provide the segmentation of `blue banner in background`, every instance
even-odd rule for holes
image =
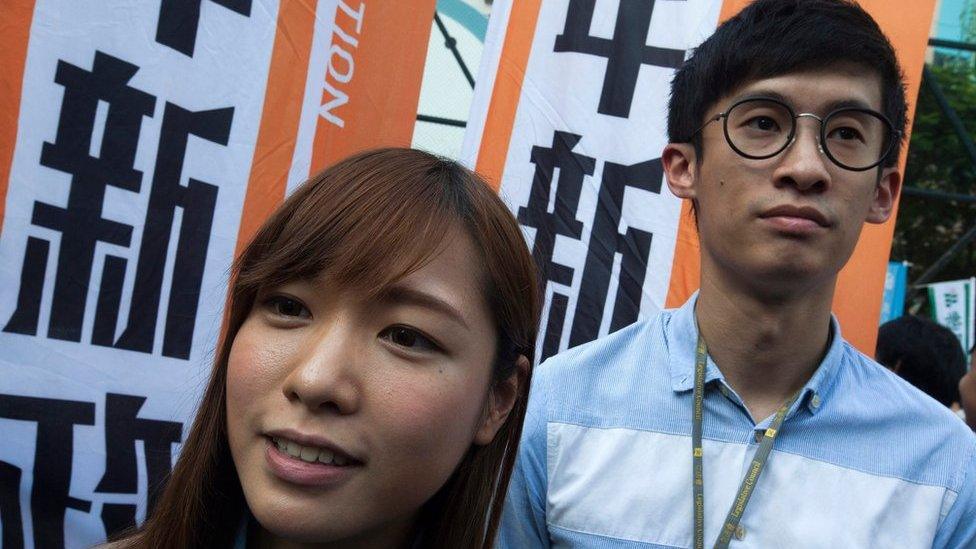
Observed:
[[[888,264],[884,288],[882,307],[879,324],[883,324],[888,321],[896,319],[903,315],[907,286],[908,263],[890,261]]]

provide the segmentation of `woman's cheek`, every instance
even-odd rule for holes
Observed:
[[[459,459],[470,445],[483,412],[484,400],[480,395],[486,392],[474,388],[462,378],[444,371],[434,370],[434,374],[421,379],[402,380],[398,383],[390,383],[383,414],[388,417],[386,433],[390,440],[399,440],[401,446],[408,447],[421,454],[425,454],[435,449]]]
[[[274,333],[267,328],[247,321],[239,331],[234,341],[228,361],[227,385],[228,393],[228,405],[239,405],[244,406],[255,399],[267,396],[273,392],[276,380],[280,378],[283,370],[287,367],[289,351],[291,343],[290,338]]]
[[[260,391],[260,370],[258,357],[262,351],[259,345],[255,344],[242,328],[235,339],[228,359],[227,382],[227,397],[228,411],[232,418],[236,410],[243,411],[244,405]]]
[[[476,414],[472,412],[472,395],[440,388],[436,390],[430,386],[391,384],[396,390],[389,393],[382,409],[382,429],[372,432],[381,443],[383,459],[375,459],[377,499],[403,502],[407,500],[418,506],[431,497],[446,482],[469,448],[473,439]]]

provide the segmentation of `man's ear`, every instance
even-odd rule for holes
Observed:
[[[896,200],[900,192],[902,180],[898,167],[882,168],[878,183],[875,188],[875,192],[872,203],[870,207],[866,221],[870,223],[878,224],[886,222],[893,212]]]
[[[661,160],[668,187],[675,196],[684,199],[696,199],[697,164],[696,155],[693,145],[689,143],[669,143],[663,150]]]
[[[527,383],[530,365],[528,359],[522,354],[516,360],[515,370],[509,378],[495,384],[490,388],[482,423],[475,435],[473,443],[477,445],[487,445],[493,440],[498,431],[505,422],[519,397],[528,390]]]

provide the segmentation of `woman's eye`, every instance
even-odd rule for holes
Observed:
[[[308,309],[298,300],[283,296],[273,296],[267,300],[267,303],[273,313],[280,316],[302,318],[310,318],[311,315]]]
[[[437,351],[441,348],[430,339],[419,332],[413,329],[401,326],[396,326],[385,329],[379,336],[395,345],[415,351]]]

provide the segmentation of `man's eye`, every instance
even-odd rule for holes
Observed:
[[[765,116],[758,116],[751,119],[747,122],[747,126],[763,131],[779,131],[779,124],[772,118]]]
[[[311,318],[310,311],[298,300],[283,296],[272,296],[266,302],[267,305],[274,314],[287,317],[306,318]]]
[[[838,139],[843,140],[861,140],[861,133],[857,130],[853,128],[847,127],[841,127],[833,130],[829,137]]]
[[[380,337],[395,345],[415,351],[430,352],[440,350],[440,347],[430,339],[416,330],[402,326],[394,326],[384,330],[380,333]]]

